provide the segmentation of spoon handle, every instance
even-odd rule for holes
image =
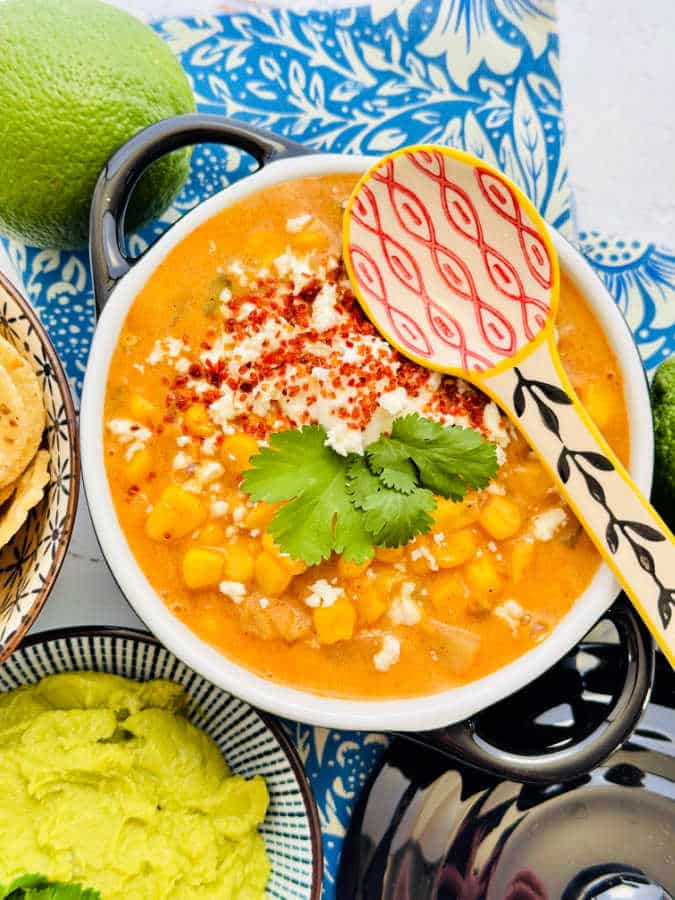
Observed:
[[[672,622],[675,605],[675,539],[663,521],[637,487],[579,402],[562,368],[552,336],[516,367],[480,379],[480,387],[493,397],[518,427],[556,481],[558,489],[613,571],[671,664],[675,669],[675,626]]]

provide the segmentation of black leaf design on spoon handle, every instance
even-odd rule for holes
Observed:
[[[664,535],[646,523],[619,519],[610,508],[603,487],[587,467],[607,473],[614,470],[613,462],[600,452],[568,448],[560,433],[559,417],[549,404],[569,406],[573,401],[561,387],[546,382],[526,378],[519,367],[515,367],[516,383],[513,394],[513,407],[519,419],[524,415],[529,399],[534,403],[544,426],[559,439],[561,447],[557,462],[557,474],[563,484],[569,483],[572,465],[583,479],[590,495],[607,514],[605,537],[607,546],[612,554],[618,553],[622,538],[628,543],[640,567],[651,576],[658,590],[657,608],[664,630],[669,626],[675,606],[675,588],[668,588],[658,577],[653,555],[637,538],[651,542],[665,541]]]

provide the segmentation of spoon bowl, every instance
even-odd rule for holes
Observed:
[[[499,171],[467,153],[440,146],[412,146],[383,157],[359,180],[348,203],[344,219],[343,248],[347,270],[357,299],[381,334],[404,355],[418,364],[468,380],[497,402],[521,431],[552,476],[560,492],[617,577],[671,663],[675,668],[675,634],[671,625],[675,603],[675,541],[671,532],[631,479],[579,401],[562,366],[555,339],[560,280],[557,256],[542,218],[527,197]]]

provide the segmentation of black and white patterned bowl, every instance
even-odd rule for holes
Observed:
[[[188,718],[214,740],[233,771],[248,778],[258,774],[265,778],[270,796],[270,806],[261,830],[271,862],[271,874],[266,896],[280,900],[320,900],[322,861],[321,832],[315,800],[298,756],[278,725],[244,702],[214,686],[185,665],[150,635],[139,631],[101,627],[81,627],[46,632],[29,637],[0,668],[0,690],[5,691],[36,682],[49,674],[83,670],[103,671],[142,681],[160,678],[171,680],[183,686],[189,695]]]
[[[50,482],[41,503],[30,513],[26,522],[7,546],[0,551],[0,663],[8,657],[34,622],[47,599],[63,562],[74,526],[79,488],[79,456],[76,415],[68,382],[60,361],[40,321],[28,302],[0,272],[0,333],[32,364],[42,387],[48,423],[42,445],[49,450]]]

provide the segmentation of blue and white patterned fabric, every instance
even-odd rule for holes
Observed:
[[[554,0],[377,0],[370,6],[301,14],[258,7],[201,19],[170,19],[155,26],[180,58],[193,84],[199,109],[241,118],[322,150],[379,153],[413,142],[445,143],[464,148],[500,167],[527,192],[550,222],[573,238],[560,92]],[[675,350],[675,254],[635,240],[610,240],[592,232],[578,235],[582,249],[611,290],[634,331],[649,369]],[[285,723],[305,765],[317,797],[324,832],[326,900],[333,899],[340,847],[360,788],[387,742],[383,736],[332,731]],[[82,379],[95,321],[87,254],[33,249],[13,243],[8,248],[30,298],[46,324],[77,393]],[[173,208],[158,223],[130,241],[137,252],[178,217],[213,192],[250,170],[251,160],[231,149],[204,147],[194,153],[191,178]]]

